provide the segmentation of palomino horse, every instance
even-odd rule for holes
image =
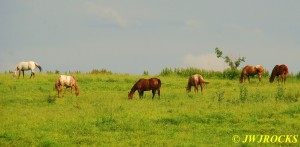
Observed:
[[[200,75],[196,74],[191,76],[190,76],[188,80],[188,84],[186,88],[187,92],[190,92],[191,91],[191,87],[194,86],[194,90],[196,94],[198,91],[198,85],[200,85],[202,94],[203,94],[202,90],[203,91],[204,84],[208,84],[209,82],[204,81],[203,77]]]
[[[58,77],[55,83],[55,87],[58,93],[58,98],[59,96],[59,95],[64,87],[66,87],[64,93],[62,95],[63,98],[65,93],[66,93],[66,89],[69,88],[71,88],[71,93],[72,95],[72,91],[74,87],[76,91],[75,94],[77,97],[79,94],[79,87],[77,83],[77,82],[73,76],[60,75],[59,79]]]
[[[272,73],[270,79],[269,78],[270,83],[273,83],[274,80],[277,75],[278,83],[278,85],[281,78],[281,82],[283,82],[285,84],[287,73],[288,75],[288,67],[286,65],[282,64],[283,65],[277,65],[273,68]]]
[[[16,67],[14,73],[14,77],[18,76],[17,75],[17,72],[19,72],[18,79],[20,76],[21,70],[23,74],[23,79],[24,77],[24,71],[31,70],[31,74],[30,79],[33,75],[33,79],[35,76],[34,70],[37,66],[39,69],[41,73],[42,69],[41,66],[37,64],[37,63],[33,61],[28,61],[30,62],[20,62]]]
[[[136,90],[138,90],[139,96],[141,98],[143,97],[144,91],[147,91],[152,90],[152,94],[153,94],[152,98],[153,100],[156,92],[157,91],[158,91],[158,95],[160,98],[160,93],[161,83],[160,79],[156,78],[151,78],[149,79],[139,79],[134,85],[128,95],[128,98],[131,99],[132,99],[133,95]]]
[[[260,65],[252,66],[251,66],[248,65],[244,67],[242,71],[240,79],[240,83],[243,83],[245,81],[246,75],[248,78],[249,84],[250,82],[250,76],[253,76],[257,74],[259,78],[259,81],[262,82],[262,75],[264,71],[264,67]]]

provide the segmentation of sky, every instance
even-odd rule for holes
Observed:
[[[269,72],[277,64],[287,64],[290,72],[296,73],[300,71],[300,1],[294,0],[253,0],[249,1],[231,0],[125,0],[28,0],[0,0],[0,72],[13,71],[19,61],[34,61],[41,65],[44,71],[77,71],[88,72],[94,69],[106,69],[116,73],[142,74],[145,69],[151,74],[157,74],[165,67],[173,68],[177,67],[181,68],[192,67],[204,69],[221,71],[229,67],[220,59],[216,58],[214,51],[217,46],[224,54],[234,59],[241,57],[246,57],[245,62],[240,65],[239,69],[246,65],[263,65]]]

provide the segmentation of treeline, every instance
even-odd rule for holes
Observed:
[[[164,67],[158,75],[161,76],[176,76],[187,77],[194,74],[201,74],[203,77],[208,78],[227,79],[237,79],[239,78],[241,74],[241,70],[237,70],[227,69],[223,71],[203,70],[205,69],[196,68],[192,67],[186,68],[172,68],[166,67],[165,69]],[[74,71],[70,71],[62,73],[58,70],[52,71],[46,71],[46,74],[118,74],[106,69],[93,69],[92,71],[88,72]],[[295,74],[291,73],[287,76],[291,77],[294,77],[300,80],[300,70],[299,72]],[[269,77],[270,75],[269,71],[265,71],[265,73],[263,75],[264,78]],[[149,73],[146,69],[145,71],[143,71],[142,75],[149,75]],[[5,74],[12,73],[14,73],[11,71],[7,71],[9,72],[5,72]]]
[[[208,78],[228,79],[236,79],[240,77],[241,73],[241,71],[237,70],[233,70],[229,69],[222,71],[205,70],[203,69],[190,67],[188,68],[165,68],[161,71],[159,75],[164,76],[176,75],[179,76],[187,77],[193,74],[201,74],[203,77]],[[269,76],[269,72],[266,72],[262,75],[265,77]]]
[[[167,67],[163,69],[162,70],[159,74],[161,76],[170,76],[174,75],[178,76],[187,77],[193,74],[201,74],[203,77],[208,78],[228,79],[236,79],[240,78],[241,72],[241,70],[237,70],[227,69],[223,71],[204,70],[204,69],[190,67],[188,68],[169,68]],[[300,80],[300,70],[299,72],[295,74],[291,73],[288,74],[288,77],[294,77]],[[265,71],[263,74],[264,79],[265,78],[270,76],[270,75],[269,71]]]

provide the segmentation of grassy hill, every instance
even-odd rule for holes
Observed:
[[[128,100],[127,95],[134,83],[140,78],[148,78],[152,76],[138,76],[122,74],[74,74],[80,87],[80,93],[78,97],[71,95],[68,90],[64,98],[58,98],[53,86],[58,74],[37,73],[35,79],[29,79],[28,73],[24,78],[16,79],[10,74],[0,74],[0,146],[72,146],[76,145],[115,146],[234,146],[295,145],[300,145],[298,141],[294,143],[278,143],[260,144],[256,142],[236,143],[232,140],[234,135],[240,136],[241,140],[247,135],[299,135],[300,129],[300,82],[295,78],[288,78],[286,84],[278,86],[276,82],[272,84],[268,83],[267,77],[263,79],[264,83],[259,85],[258,79],[252,79],[251,83],[239,84],[238,80],[231,80],[216,78],[203,78],[211,83],[205,86],[203,95],[199,93],[186,93],[185,89],[187,82],[187,77],[174,75],[168,76],[157,76],[162,80],[161,96],[159,100],[157,95],[153,101],[151,92],[145,92],[146,98],[138,99],[138,92],[134,94],[133,100]]]

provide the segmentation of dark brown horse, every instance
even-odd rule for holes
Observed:
[[[133,95],[136,90],[138,90],[139,94],[139,97],[142,98],[145,90],[146,91],[152,90],[152,94],[153,94],[152,98],[153,100],[156,92],[157,91],[158,91],[158,95],[160,99],[160,93],[161,83],[160,79],[156,78],[151,78],[149,79],[139,79],[134,85],[128,95],[128,98],[131,99],[132,99]]]
[[[277,65],[273,68],[272,73],[270,79],[269,78],[270,83],[273,83],[274,80],[277,75],[278,83],[278,85],[281,78],[281,82],[283,82],[285,84],[287,73],[288,75],[288,67],[286,65],[282,64],[283,65]]]
[[[253,76],[257,74],[259,79],[259,82],[262,82],[262,75],[264,71],[264,67],[260,65],[252,66],[251,66],[248,65],[244,67],[242,71],[240,79],[240,83],[243,83],[245,81],[246,75],[248,78],[249,84],[250,82],[250,76]]]
[[[194,90],[196,94],[198,91],[198,85],[200,85],[202,94],[203,94],[202,90],[203,91],[204,84],[208,84],[209,82],[204,81],[203,77],[200,75],[196,74],[191,76],[190,76],[188,80],[188,84],[186,88],[187,92],[190,92],[191,91],[191,87],[193,86],[195,87]]]

